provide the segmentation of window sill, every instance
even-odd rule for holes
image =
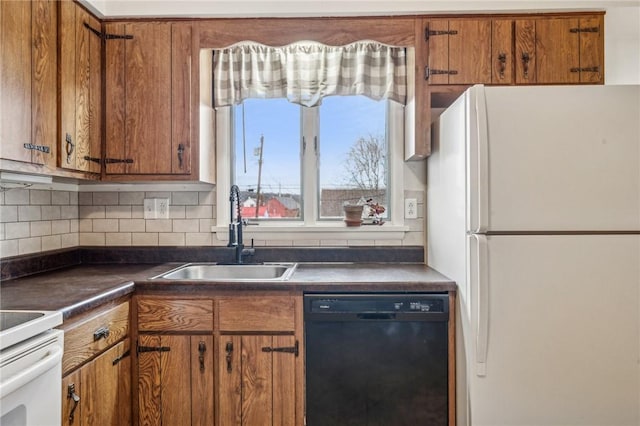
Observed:
[[[377,225],[364,225],[357,227],[348,227],[344,224],[333,223],[329,224],[319,224],[312,226],[301,224],[290,224],[250,225],[243,227],[243,235],[246,242],[252,238],[264,240],[293,240],[326,239],[329,234],[329,239],[364,240],[401,240],[409,230],[408,226],[385,223],[381,226]],[[228,226],[213,226],[212,230],[219,241],[228,241],[229,233]]]

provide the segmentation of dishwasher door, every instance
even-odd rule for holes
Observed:
[[[421,425],[446,426],[448,422],[448,296],[444,294],[358,295],[305,295],[306,421],[307,426],[412,426]]]

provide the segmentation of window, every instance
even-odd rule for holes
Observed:
[[[342,206],[346,203],[362,203],[370,200],[385,207],[383,218],[388,222],[399,219],[403,184],[402,152],[404,131],[404,107],[387,93],[395,88],[385,82],[374,89],[386,91],[375,95],[359,89],[361,93],[343,93],[338,83],[331,96],[319,95],[303,83],[296,81],[299,86],[293,94],[275,90],[280,86],[291,86],[290,82],[272,81],[262,87],[243,87],[255,83],[256,77],[240,81],[227,81],[219,88],[215,77],[221,61],[214,58],[214,95],[222,93],[230,98],[227,104],[216,108],[218,204],[228,205],[228,190],[231,184],[237,184],[241,190],[243,216],[265,224],[342,225]],[[243,73],[266,69],[267,65],[260,62],[260,67],[240,65]],[[223,226],[228,218],[224,208],[218,207],[219,226]],[[280,78],[285,72],[277,67],[265,74],[274,73]],[[226,65],[238,66],[238,61],[229,59]],[[390,80],[407,82],[396,76],[392,75]],[[349,87],[363,87],[368,85],[357,83]],[[323,84],[321,89],[325,90],[330,84]]]
[[[321,106],[309,108],[299,106],[282,99],[249,99],[233,109],[233,167],[231,173],[232,182],[240,187],[242,203],[242,217],[263,220],[300,220],[309,215],[319,220],[342,219],[344,204],[362,204],[369,200],[384,207],[383,218],[389,218],[388,187],[388,154],[386,121],[388,101],[375,101],[363,96],[338,96],[325,99]],[[305,204],[318,206],[304,210]]]

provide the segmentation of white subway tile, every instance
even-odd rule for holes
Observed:
[[[169,198],[170,202],[169,204],[171,204],[171,192],[169,191],[146,191],[143,197],[148,199],[151,198]]]
[[[137,246],[158,246],[158,233],[132,233],[132,245]]]
[[[42,219],[41,207],[38,205],[33,206],[29,205],[30,206],[18,206],[18,217],[19,221],[37,221]]]
[[[186,206],[186,218],[212,218],[213,214],[213,206],[209,205],[202,206]]]
[[[68,220],[55,220],[51,222],[52,227],[51,231],[53,235],[60,234],[65,234],[70,232],[70,221]]]
[[[119,228],[120,232],[145,232],[145,219],[119,219]]]
[[[315,247],[320,246],[320,240],[293,240],[293,246],[310,247]]]
[[[91,219],[79,219],[78,222],[78,231],[82,233],[91,232],[93,231],[93,220]]]
[[[131,218],[143,218],[144,216],[144,209],[143,205],[132,205],[131,208]]]
[[[119,227],[118,219],[93,219],[93,232],[118,232],[119,230],[118,225]]]
[[[186,218],[185,211],[186,206],[178,206],[170,205],[169,208],[169,218],[172,219],[182,219]]]
[[[168,219],[154,219],[152,220],[146,220],[145,228],[146,232],[172,232],[172,220]]]
[[[17,240],[18,242],[18,254],[26,254],[40,252],[41,250],[41,237],[33,237],[31,238],[26,238]]]
[[[30,222],[12,222],[6,224],[5,231],[5,239],[11,239],[26,238],[31,236],[30,231]]]
[[[79,232],[79,242],[81,246],[105,246],[105,233],[89,233]]]
[[[55,250],[62,248],[61,236],[59,235],[51,235],[49,236],[44,236],[43,235],[41,245],[42,243],[42,251]]]
[[[73,233],[75,232],[76,234],[79,230],[79,224],[80,220],[78,219],[71,219],[69,220],[70,224],[70,232]]]
[[[79,218],[84,219],[101,219],[105,218],[105,206],[92,206],[94,205],[89,206],[81,205],[79,208]]]
[[[213,191],[200,191],[198,194],[198,204],[201,205],[215,205],[216,201],[216,194],[215,190],[211,190]]]
[[[76,207],[79,203],[79,197],[78,192],[69,192],[69,204],[72,205],[76,205]]]
[[[215,222],[211,219],[199,219],[199,232],[204,233],[210,233],[212,228],[215,224]]]
[[[51,221],[33,221],[35,222],[30,222],[31,226],[31,236],[34,237],[47,235],[51,235]]]
[[[70,192],[66,191],[52,191],[51,198],[52,196],[52,204],[55,205],[69,205],[70,203]]]
[[[185,244],[188,246],[210,246],[212,243],[212,233],[193,233],[187,232],[185,235]]]
[[[42,205],[41,208],[42,216],[42,220],[53,220],[60,219],[61,217],[61,206],[55,205]]]
[[[185,233],[159,233],[158,236],[159,240],[158,241],[161,246],[185,246]]]
[[[132,246],[132,234],[124,232],[124,233],[105,233],[106,239],[106,246]]]
[[[5,192],[5,199],[4,204],[9,205],[26,205],[30,204],[29,189],[12,189]]]
[[[349,245],[347,240],[333,239],[327,239],[325,240],[321,240],[321,246],[338,246],[340,247]]]
[[[374,240],[360,239],[351,239],[349,240],[348,241],[348,245],[351,246],[374,246]]]
[[[144,199],[144,192],[119,192],[119,204],[124,205],[143,205]]]
[[[78,219],[79,217],[79,209],[78,205],[70,205],[68,206],[61,206],[61,219]]]
[[[115,205],[119,204],[119,197],[118,192],[93,192],[93,205]]]
[[[107,205],[105,208],[105,218],[131,218],[132,216],[131,210],[132,206],[128,205]]]
[[[30,190],[30,205],[51,205],[51,190]]]
[[[375,246],[402,246],[402,241],[401,239],[395,240],[391,239],[389,240],[375,240]]]
[[[63,234],[61,236],[61,244],[62,248],[76,247],[79,246],[79,235],[77,232],[73,232],[75,233]]]
[[[198,205],[198,192],[186,191],[182,191],[180,192],[172,192],[172,197],[171,197],[173,205]]]
[[[79,193],[78,194],[78,205],[82,206],[87,205],[92,205],[93,201],[93,193],[89,192],[81,192]]]
[[[173,222],[173,229],[172,227],[173,232],[199,232],[199,222],[196,220],[190,219],[192,220],[186,219],[174,219]]]
[[[5,238],[5,225],[4,223],[0,223],[0,240],[4,240]]]
[[[18,240],[6,240],[4,241],[0,241],[0,258],[4,258],[12,256],[15,256],[19,254],[18,249]]]
[[[4,223],[9,222],[14,222],[18,221],[18,207],[16,206],[0,206],[0,222]]]
[[[424,246],[425,244],[424,232],[407,232],[404,237],[402,241],[402,244],[406,246],[413,246],[415,245]]]

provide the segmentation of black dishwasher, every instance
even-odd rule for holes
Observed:
[[[309,294],[304,296],[306,376],[306,426],[446,426],[448,422],[448,331],[449,307],[448,294]]]

